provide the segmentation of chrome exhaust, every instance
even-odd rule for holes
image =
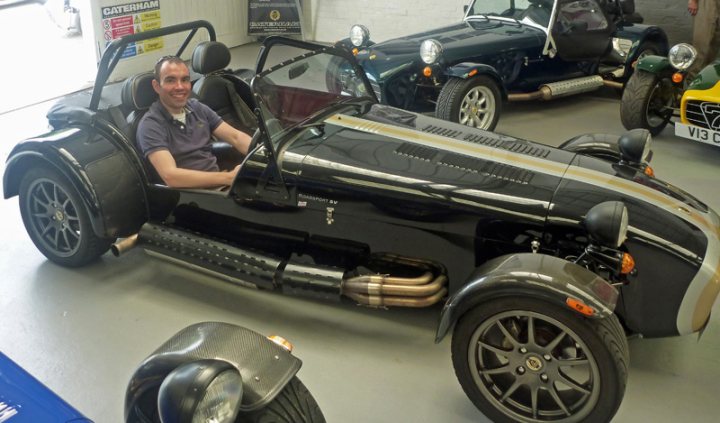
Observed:
[[[115,257],[119,257],[120,255],[125,253],[136,246],[138,241],[138,234],[134,234],[126,238],[124,238],[112,244],[110,248],[112,253]]]

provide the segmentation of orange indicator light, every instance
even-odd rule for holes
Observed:
[[[579,300],[572,298],[568,297],[566,300],[566,304],[572,309],[584,315],[588,316],[592,316],[595,312],[593,308],[587,305]]]
[[[423,70],[423,75],[426,77],[430,77],[432,74],[432,70],[430,66],[426,66]]]
[[[468,73],[468,76],[471,77],[477,74],[478,72],[478,70],[476,69],[474,69]]]
[[[635,267],[635,262],[633,258],[630,254],[626,253],[623,253],[621,269],[621,273],[626,274],[630,273]]]
[[[282,337],[277,335],[272,335],[267,337],[270,340],[284,348],[289,352],[293,352],[292,351],[294,347],[289,341]]]
[[[353,55],[357,55],[359,51],[358,48],[353,48],[352,51]]]
[[[649,166],[647,166],[644,171],[645,174],[651,177],[655,177],[655,174],[653,168]]]
[[[677,84],[682,82],[684,78],[684,75],[680,73],[674,73],[672,76],[672,81]]]

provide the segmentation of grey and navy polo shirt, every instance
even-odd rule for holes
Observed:
[[[139,124],[137,132],[137,143],[145,158],[152,152],[160,150],[168,150],[175,159],[177,167],[181,168],[208,171],[217,171],[218,169],[216,157],[212,154],[211,145],[212,132],[223,122],[220,116],[213,110],[196,99],[189,99],[185,109],[186,114],[185,123],[176,120],[162,105],[159,100],[156,100],[142,118]]]

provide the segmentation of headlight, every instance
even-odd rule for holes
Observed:
[[[679,70],[685,70],[691,66],[697,55],[697,51],[691,44],[681,43],[672,47],[669,52],[668,58],[672,66]]]
[[[619,137],[618,146],[623,160],[631,164],[639,164],[648,163],[651,158],[651,149],[650,151],[652,136],[648,130],[639,128],[628,131]]]
[[[429,39],[424,41],[423,41],[420,47],[420,54],[421,58],[424,63],[429,64],[435,63],[440,56],[442,52],[442,45],[437,41],[433,39]]]
[[[626,206],[621,201],[608,201],[596,205],[589,210],[584,220],[584,224],[591,238],[602,245],[614,248],[619,248],[623,243],[627,236],[628,224],[629,220]]]
[[[237,369],[231,364],[225,361],[208,359],[191,362],[182,365],[174,370],[163,380],[158,393],[158,410],[161,422],[165,423],[176,422],[206,422],[229,423],[235,422],[239,411],[242,397],[242,379]]]
[[[351,42],[354,46],[359,47],[366,43],[369,39],[369,30],[365,26],[359,25],[353,25],[351,28],[349,37]]]

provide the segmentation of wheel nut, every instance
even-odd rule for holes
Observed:
[[[540,377],[543,382],[547,382],[548,380],[548,376],[546,374],[542,374]]]
[[[551,361],[552,357],[548,354],[546,354],[542,357],[547,361]]]
[[[524,375],[525,371],[524,367],[521,366],[517,368],[517,373],[522,375],[523,373]]]
[[[523,347],[521,347],[520,350],[520,352],[524,354],[527,353],[527,349]]]

